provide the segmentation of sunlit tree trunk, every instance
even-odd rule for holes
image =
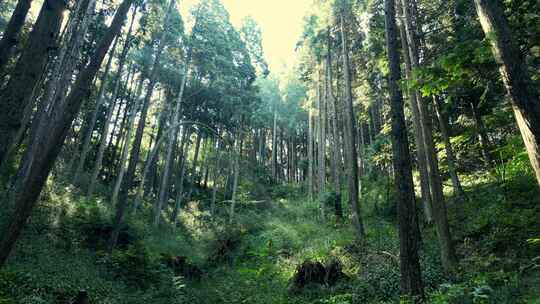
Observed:
[[[520,50],[512,36],[511,32],[500,5],[500,1],[486,0],[475,0],[476,8],[483,29],[492,46],[492,50],[495,58],[500,66],[500,72],[508,94],[511,99],[515,117],[527,150],[531,164],[535,173],[538,185],[540,185],[540,105],[538,93],[534,91],[535,89],[522,58]]]
[[[400,248],[400,268],[401,276],[400,285],[402,294],[415,298],[415,302],[421,302],[424,298],[423,286],[418,252],[419,246],[418,225],[415,204],[415,198],[409,147],[403,107],[403,98],[398,83],[401,77],[399,53],[398,49],[397,28],[395,18],[395,0],[385,0],[385,19],[386,29],[387,51],[390,72],[388,82],[390,94],[390,99],[392,131],[391,132],[394,170],[398,205],[398,213]]]

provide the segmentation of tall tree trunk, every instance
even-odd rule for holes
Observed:
[[[319,206],[322,218],[323,217],[324,219],[325,213],[324,196],[326,191],[325,187],[326,181],[326,171],[325,152],[326,148],[325,146],[326,142],[325,133],[325,103],[326,91],[323,91],[322,86],[322,81],[321,72],[319,69],[319,78],[317,86],[317,101],[318,115],[317,119],[318,129],[318,182],[319,186],[318,191],[318,198],[320,206]]]
[[[131,107],[131,112],[127,115],[129,116],[129,120],[127,128],[127,132],[125,137],[125,141],[124,145],[122,149],[118,171],[112,196],[111,197],[111,205],[115,206],[116,205],[120,189],[123,179],[125,175],[127,159],[132,135],[134,127],[135,118],[139,104],[139,98],[135,98],[134,101],[135,104]]]
[[[32,0],[19,0],[5,29],[3,33],[2,38],[0,41],[0,80],[4,75],[4,70],[6,65],[10,60],[13,48],[19,43],[18,37],[24,25],[29,9],[30,9]]]
[[[1,235],[0,246],[0,268],[4,265],[37,201],[57,157],[61,149],[71,125],[77,114],[84,99],[89,95],[91,84],[113,40],[117,36],[121,29],[133,0],[125,0],[120,4],[109,28],[104,35],[90,59],[90,63],[82,70],[66,100],[66,107],[64,111],[55,111],[48,121],[47,135],[34,138],[33,149],[28,148],[34,155],[30,163],[22,164],[20,177],[11,195],[15,206],[15,210],[7,226]]]
[[[277,105],[274,105],[273,125],[272,134],[272,151],[271,160],[272,164],[271,167],[272,177],[274,181],[275,182],[276,182],[278,178],[277,171],[277,120],[278,116],[277,111]]]
[[[158,203],[156,206],[154,217],[154,226],[158,226],[166,197],[165,193],[167,192],[169,173],[168,171],[172,165],[171,163],[172,155],[172,149],[176,142],[175,138],[177,138],[178,134],[178,126],[169,134],[169,144],[167,148],[167,152],[165,162],[165,169],[163,175],[160,192]],[[178,123],[180,119],[181,110],[182,108],[183,96],[189,72],[189,62],[191,58],[188,58],[185,64],[183,71],[182,81],[181,82],[174,112],[173,116],[171,120],[171,125],[174,125]],[[198,135],[197,150],[200,145],[200,132]],[[198,151],[195,152],[198,154]]]
[[[535,90],[522,58],[519,48],[514,40],[509,27],[502,10],[498,1],[488,0],[475,0],[476,8],[482,27],[492,46],[492,51],[495,58],[500,66],[500,72],[508,94],[511,99],[515,117],[527,150],[531,164],[536,176],[537,182],[540,186],[540,106],[538,92],[533,91]]]
[[[184,196],[184,183],[186,172],[188,166],[187,159],[189,148],[191,132],[190,130],[189,132],[187,126],[184,130],[182,137],[181,150],[181,155],[178,162],[178,173],[179,175],[176,179],[176,195],[174,208],[171,216],[171,220],[176,226],[180,210]]]
[[[419,245],[418,225],[415,204],[415,198],[409,147],[403,107],[403,98],[398,83],[401,77],[395,16],[395,0],[385,0],[385,15],[387,50],[390,74],[388,80],[392,121],[392,129],[391,133],[396,189],[398,204],[398,212],[400,251],[401,293],[414,298],[416,302],[420,302],[424,299],[424,295],[418,251]]]
[[[334,202],[336,221],[341,222],[343,215],[341,203],[341,171],[340,173],[341,164],[340,149],[341,145],[338,127],[337,107],[335,98],[334,97],[332,85],[333,81],[332,60],[331,55],[330,30],[328,30],[328,53],[326,57],[326,84],[328,95],[328,103],[330,106],[331,118],[330,122],[332,141],[332,168],[334,183],[336,197]]]
[[[313,174],[314,170],[314,145],[313,134],[314,134],[312,109],[309,109],[308,112],[308,185],[309,201],[313,203],[314,191],[314,183],[313,178],[314,178]]]
[[[66,9],[64,0],[46,0],[43,4],[37,20],[29,37],[27,44],[20,57],[3,92],[0,96],[0,133],[0,161],[4,158],[7,151],[13,144],[19,129],[24,126],[22,124],[27,107],[33,107],[32,97],[34,92],[34,88],[38,83],[45,68],[50,59],[51,53],[56,51],[57,45],[57,37],[59,33],[62,22],[64,10]]]
[[[234,221],[235,209],[236,201],[237,197],[237,193],[240,171],[239,159],[240,157],[239,148],[238,151],[234,151],[238,149],[233,149],[233,172],[234,170],[233,179],[233,186],[232,191],[231,202],[229,224],[232,225]],[[235,142],[235,146],[239,146],[239,140],[242,136],[241,134],[237,136],[239,137]]]
[[[418,104],[416,101],[416,92],[410,88],[407,91],[412,112],[413,127],[416,145],[416,153],[420,178],[420,183],[422,203],[425,219],[429,223],[431,223],[433,219],[432,208],[432,200],[429,182],[429,176],[427,166],[426,147],[422,128],[422,124]],[[400,27],[400,32],[402,47],[404,51],[405,71],[407,80],[412,81],[413,74],[411,60],[409,53],[409,46],[407,38],[405,22],[402,20]],[[399,2],[398,7],[403,8],[403,7]]]
[[[416,100],[418,104],[420,119],[422,126],[426,150],[427,167],[428,171],[432,202],[432,207],[441,249],[441,258],[444,269],[448,272],[456,266],[457,261],[448,223],[446,207],[441,179],[438,166],[438,160],[433,139],[432,126],[432,119],[426,103],[424,103],[419,92],[416,92]],[[409,53],[413,70],[419,67],[419,54],[417,44],[417,39],[414,32],[409,0],[402,0],[403,9],[405,18],[405,25],[409,47]]]
[[[348,180],[349,203],[351,207],[353,223],[357,236],[362,243],[366,235],[365,234],[359,203],[359,186],[358,169],[356,143],[356,133],[352,94],[349,60],[348,38],[345,30],[343,14],[340,18],[342,48],[343,71],[345,86],[345,107],[343,112],[345,115],[345,126],[347,131],[345,137],[346,145],[346,150],[345,155],[347,156]]]

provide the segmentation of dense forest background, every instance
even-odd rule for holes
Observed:
[[[263,49],[262,31],[255,18],[247,17],[236,27],[221,0],[200,0],[188,5],[178,0],[0,0],[0,303],[334,303],[540,303],[540,3],[532,0],[316,0],[304,19],[303,33],[296,44],[297,64],[272,72]]]

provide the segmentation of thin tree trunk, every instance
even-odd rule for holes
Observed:
[[[400,268],[401,276],[400,285],[402,294],[412,297],[415,302],[421,302],[424,298],[422,279],[418,253],[419,245],[418,225],[415,204],[415,198],[409,147],[406,128],[403,105],[403,98],[398,83],[401,77],[395,16],[395,0],[385,0],[385,14],[387,49],[390,74],[388,82],[390,93],[390,101],[392,120],[392,129],[391,134],[398,209],[398,213],[400,248]]]
[[[179,160],[179,176],[176,181],[176,191],[175,204],[171,218],[171,220],[176,226],[180,210],[184,196],[183,194],[184,190],[184,183],[186,172],[188,166],[187,159],[189,148],[189,144],[191,132],[185,127],[181,145],[181,156]]]
[[[277,111],[277,105],[274,105],[273,125],[272,138],[272,153],[271,157],[272,165],[271,169],[272,171],[272,177],[274,181],[275,182],[276,182],[278,178],[277,169],[277,120],[278,116]]]
[[[314,162],[313,155],[314,157],[313,128],[313,120],[312,109],[309,109],[308,112],[308,185],[309,201],[313,203],[314,191],[313,173],[314,171]]]
[[[317,96],[318,106],[318,126],[319,124],[318,133],[318,163],[319,193],[319,200],[321,215],[323,219],[325,216],[325,211],[324,198],[326,190],[326,136],[325,132],[326,126],[326,116],[325,106],[326,108],[327,87],[321,88],[323,86],[322,82],[321,71],[319,71],[318,92]]]
[[[463,189],[457,173],[455,156],[450,139],[449,131],[448,120],[445,114],[442,109],[441,104],[441,99],[437,96],[433,96],[433,105],[437,116],[442,137],[445,144],[446,155],[448,168],[452,183],[455,195],[462,201],[465,199],[465,193]]]
[[[535,87],[532,83],[519,49],[513,38],[509,27],[502,10],[498,1],[488,0],[475,0],[476,8],[482,27],[492,46],[492,51],[496,60],[500,66],[500,72],[508,94],[511,98],[514,114],[528,153],[531,164],[536,176],[537,182],[540,186],[540,105],[538,92],[534,91]]]
[[[154,226],[158,226],[161,216],[161,211],[163,208],[167,195],[166,196],[168,186],[169,170],[171,166],[172,153],[172,149],[175,144],[175,138],[177,137],[177,133],[178,127],[169,133],[169,144],[167,148],[167,154],[165,162],[165,169],[163,175],[160,192],[158,203],[156,206],[154,217]],[[183,96],[188,76],[189,70],[190,59],[189,57],[185,64],[183,71],[182,81],[181,82],[174,112],[171,122],[171,125],[177,124],[180,118],[181,108],[183,100]],[[197,147],[196,156],[198,153],[198,148],[200,145],[200,132],[198,135]]]
[[[234,222],[235,208],[237,196],[237,191],[239,179],[239,175],[240,167],[239,165],[240,151],[234,151],[233,158],[233,168],[234,172],[233,179],[233,186],[231,200],[230,214],[229,223],[231,226]],[[239,141],[237,138],[235,145],[239,146],[238,141]],[[243,135],[239,135],[240,138]]]
[[[135,118],[137,111],[139,103],[139,98],[135,98],[135,103],[131,108],[129,115],[129,120],[127,128],[127,132],[125,138],[125,142],[122,150],[117,177],[111,198],[111,205],[115,206],[116,205],[120,189],[124,176],[125,176],[126,166],[130,144],[131,139],[134,127]]]
[[[110,124],[116,103],[116,100],[111,99],[109,104],[107,113],[102,130],[95,163],[93,169],[87,191],[87,197],[93,196],[94,192],[95,185],[98,181],[98,175],[100,171],[107,142],[107,138],[109,131]],[[107,75],[111,65],[118,40],[116,39],[111,49],[111,52],[107,66],[105,75]],[[105,81],[101,84],[100,93],[97,103],[100,104],[103,102],[98,100],[100,99],[104,99],[104,92],[106,84],[105,78],[107,77],[104,76],[103,80]]]
[[[486,165],[489,166],[492,162],[492,158],[490,153],[491,149],[491,144],[484,123],[482,116],[478,113],[478,109],[474,102],[470,102],[472,116],[475,123],[476,130],[480,144],[482,152],[482,156]]]

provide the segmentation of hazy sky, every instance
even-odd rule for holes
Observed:
[[[313,0],[222,0],[231,15],[231,21],[238,27],[243,17],[250,15],[258,22],[261,27],[263,35],[263,45],[266,59],[267,59],[271,70],[275,72],[279,71],[284,63],[290,66],[294,61],[294,48],[302,32],[303,18],[308,10]]]

